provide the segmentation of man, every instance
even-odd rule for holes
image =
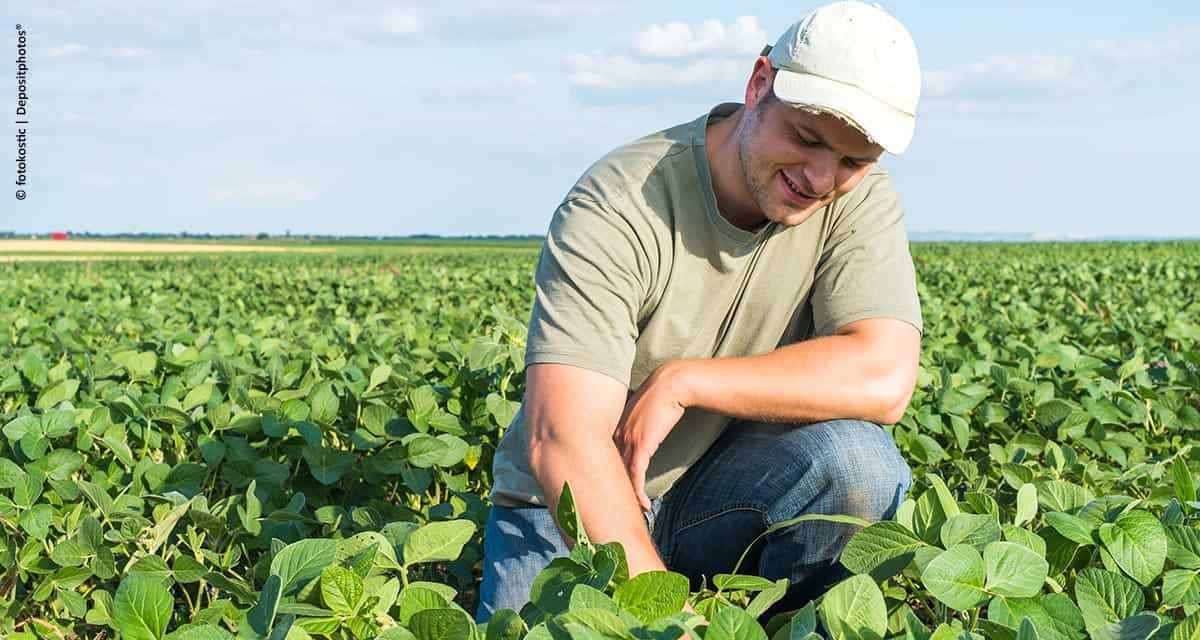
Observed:
[[[920,81],[915,47],[906,29],[880,8],[852,0],[822,7],[792,26],[753,65],[742,104],[720,105],[702,117],[618,148],[591,167],[569,192],[552,219],[537,270],[535,302],[528,337],[525,399],[496,452],[478,621],[502,607],[520,609],[539,570],[570,547],[552,518],[564,481],[570,482],[587,534],[596,542],[621,541],[632,574],[669,568],[699,580],[732,569],[742,551],[769,525],[804,513],[849,514],[873,520],[891,516],[910,485],[911,473],[881,425],[899,421],[911,398],[918,362],[921,319],[902,213],[888,176],[875,165],[882,152],[901,153],[911,140]],[[771,612],[796,608],[846,575],[836,560],[853,528],[818,521],[788,527],[755,546],[742,571],[791,580],[788,594]]]

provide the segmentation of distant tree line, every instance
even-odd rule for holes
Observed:
[[[126,233],[98,233],[66,230],[70,237],[93,239],[184,239],[207,240],[243,240],[247,239],[268,240],[341,241],[463,240],[541,240],[545,237],[541,234],[507,235],[490,234],[482,235],[452,235],[426,234],[392,235],[337,235],[315,234],[272,234],[265,232],[254,234],[235,234],[178,232],[174,233],[150,232]],[[0,230],[0,238],[50,237],[50,233],[20,233],[12,231]]]

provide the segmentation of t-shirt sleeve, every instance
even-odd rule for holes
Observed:
[[[923,329],[914,268],[907,237],[902,209],[890,178],[883,172],[868,175],[858,187],[845,196],[845,201],[837,203],[827,243],[815,274],[811,299],[814,333],[818,336],[832,335],[839,328],[855,321],[872,318],[892,318],[908,322],[919,330]]]
[[[557,363],[570,364],[608,375],[628,386],[636,347],[638,314],[646,291],[644,274],[648,271],[645,255],[628,220],[588,199],[572,199],[564,202],[554,213],[540,256],[536,272],[535,297],[527,340],[525,360],[526,366],[538,363]]]

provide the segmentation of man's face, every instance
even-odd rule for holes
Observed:
[[[747,184],[758,208],[767,219],[788,226],[799,225],[815,211],[854,188],[868,172],[883,150],[878,144],[869,141],[865,135],[834,115],[798,109],[772,96],[748,106],[738,136],[738,150]]]

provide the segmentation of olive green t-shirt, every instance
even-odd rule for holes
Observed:
[[[733,112],[740,104],[722,104],[698,119],[640,139],[608,153],[580,178],[553,215],[536,271],[536,291],[527,340],[525,364],[564,363],[603,373],[636,390],[659,365],[671,360],[757,355],[809,338],[829,335],[848,323],[867,318],[896,318],[922,329],[914,272],[901,208],[888,175],[876,167],[850,192],[815,212],[801,224],[790,228],[771,222],[753,232],[732,225],[718,211],[705,151],[706,125]],[[732,418],[689,408],[650,460],[645,491],[652,498],[664,494],[719,436]],[[495,454],[492,500],[507,507],[544,503],[543,493],[528,467],[525,416],[522,408],[504,434]]]

